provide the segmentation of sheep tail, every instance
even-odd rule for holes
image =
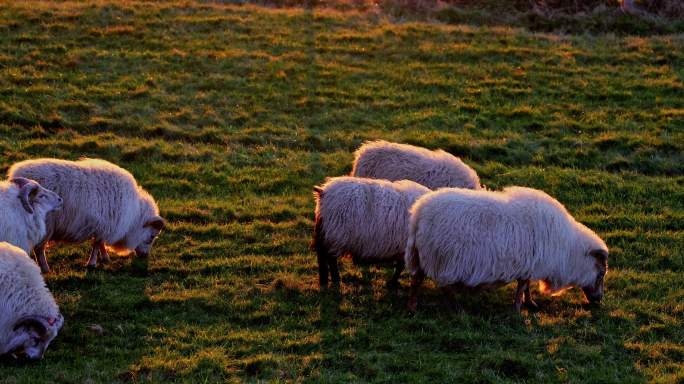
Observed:
[[[418,252],[415,243],[415,235],[411,229],[408,239],[405,252],[405,256],[404,258],[406,267],[411,275],[415,274],[420,268],[420,264],[418,256]]]
[[[323,236],[322,220],[317,212],[316,216],[312,240],[310,245],[310,249],[316,252],[318,265],[319,279],[319,283],[321,287],[326,287],[328,283],[328,277],[329,271],[328,267],[329,261],[329,255],[324,245]]]

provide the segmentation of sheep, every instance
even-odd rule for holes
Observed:
[[[57,335],[63,325],[64,320],[52,295],[46,286],[37,265],[29,259],[28,254],[21,249],[6,242],[0,242],[0,355],[10,355],[19,359],[38,360],[43,356],[50,343]]]
[[[407,236],[409,209],[415,200],[431,190],[419,184],[408,180],[394,182],[345,176],[331,178],[322,186],[313,187],[316,201],[315,218],[312,247],[317,253],[319,273],[319,282],[321,287],[327,287],[329,271],[333,283],[337,284],[340,280],[337,262],[338,258],[350,253],[354,264],[370,264],[395,263],[395,274],[387,284],[391,287],[396,286],[400,275],[404,268],[403,257]]]
[[[99,254],[105,263],[109,261],[108,249],[124,254],[134,251],[137,256],[146,257],[150,252],[153,243],[165,225],[165,221],[159,214],[159,210],[153,197],[140,186],[129,172],[105,160],[84,158],[77,161],[71,161],[45,158],[25,161],[14,164],[8,172],[11,177],[22,177],[31,178],[59,194],[64,199],[63,210],[48,215],[47,224],[47,235],[42,243],[35,247],[36,256],[43,272],[47,273],[49,268],[45,255],[45,247],[48,241],[78,243],[92,239],[92,247],[87,264],[88,269],[96,267]]]
[[[409,233],[405,255],[405,262],[411,277],[411,289],[408,307],[410,311],[416,311],[418,290],[426,274],[442,287],[457,284],[472,287],[501,284],[517,280],[518,286],[515,297],[515,307],[519,311],[523,303],[535,307],[529,291],[530,280],[539,280],[542,293],[557,294],[573,286],[581,287],[587,299],[593,303],[600,302],[603,296],[605,275],[607,271],[608,249],[604,241],[588,228],[575,220],[559,202],[542,191],[520,187],[509,187],[500,192],[457,189],[444,189],[428,194],[417,200],[411,210]]]
[[[405,144],[393,143],[381,140],[365,142],[355,153],[351,176],[379,179],[386,179],[392,181],[405,179],[419,183],[433,190],[443,187],[454,187],[474,189],[481,189],[480,182],[477,173],[460,159],[442,150],[433,151],[423,148]]]
[[[33,248],[43,240],[46,235],[46,217],[48,213],[61,207],[63,199],[55,193],[44,188],[35,181],[19,177],[9,180],[0,182],[0,210],[2,214],[0,218],[0,241],[8,242],[24,250],[27,254],[31,254]]]

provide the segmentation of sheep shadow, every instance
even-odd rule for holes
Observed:
[[[417,313],[411,315],[405,307],[408,294],[407,279],[404,275],[402,287],[393,292],[383,285],[390,271],[362,273],[342,268],[342,285],[317,292],[309,290],[310,300],[318,303],[319,321],[315,324],[320,335],[321,359],[315,371],[319,378],[329,378],[346,371],[349,380],[382,381],[390,378],[400,381],[431,380],[445,373],[406,360],[399,356],[418,354],[429,360],[434,359],[465,380],[483,381],[515,380],[537,380],[542,374],[548,380],[561,380],[573,372],[579,375],[578,362],[584,367],[586,377],[603,377],[610,374],[632,379],[641,375],[635,370],[633,357],[621,342],[621,338],[601,336],[615,332],[608,308],[583,303],[580,292],[561,297],[545,297],[536,295],[539,310],[518,312],[512,306],[514,286],[481,290],[463,290],[450,297],[430,283],[423,289],[422,300]],[[616,360],[611,363],[612,371],[606,371],[594,363],[602,354],[608,354]],[[288,295],[278,296],[278,300],[287,300]],[[451,307],[448,301],[456,301]]]

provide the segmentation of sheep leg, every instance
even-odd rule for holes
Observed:
[[[317,246],[316,249],[318,265],[319,277],[319,284],[320,288],[325,288],[328,284],[328,255],[326,251],[319,246]]]
[[[49,266],[46,259],[45,251],[46,243],[44,243],[37,245],[34,249],[36,259],[41,269],[41,272],[45,274],[49,272],[50,270]]]
[[[423,282],[425,276],[422,270],[418,270],[411,278],[411,282],[410,289],[409,298],[407,307],[409,311],[414,313],[417,309],[418,297],[419,289]]]
[[[402,260],[397,260],[395,266],[395,270],[393,275],[391,279],[387,282],[387,287],[391,289],[396,289],[399,285],[399,279],[403,270],[404,270],[404,261]]]
[[[99,243],[98,247],[101,258],[103,263],[108,263],[111,261],[110,256],[105,246],[105,244],[103,241]]]
[[[98,240],[94,240],[92,246],[89,259],[87,265],[88,268],[95,268],[97,265],[98,254],[100,253],[100,249],[101,243],[103,247],[103,242]]]
[[[339,284],[340,282],[340,276],[338,266],[338,257],[337,257],[330,255],[328,258],[328,265],[330,273],[332,283],[335,284]]]
[[[529,280],[518,279],[517,282],[517,289],[516,289],[514,305],[517,312],[520,312],[524,299],[525,291],[529,289]]]
[[[525,299],[524,304],[530,309],[531,309],[535,310],[539,308],[535,301],[532,298],[530,290],[530,285],[529,279],[525,291]]]

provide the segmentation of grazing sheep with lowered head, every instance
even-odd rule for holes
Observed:
[[[0,242],[0,355],[11,355],[17,358],[36,360],[41,358],[51,342],[57,335],[63,324],[64,320],[54,299],[45,284],[38,267],[23,250],[5,242]]]
[[[405,180],[395,182],[353,177],[333,177],[320,187],[313,187],[316,200],[315,224],[312,247],[317,252],[319,271],[319,280],[322,288],[328,285],[328,271],[334,284],[340,281],[337,262],[339,257],[350,253],[355,264],[395,263],[396,267],[395,273],[389,284],[395,286],[404,267],[403,257],[407,236],[409,209],[416,199],[429,191],[426,187],[411,181]]]
[[[381,140],[365,142],[355,153],[355,157],[351,176],[379,179],[386,179],[392,181],[405,179],[411,180],[434,190],[443,187],[453,187],[475,189],[481,189],[479,178],[475,171],[460,159],[442,150],[433,151],[420,147],[404,144],[393,143]]]
[[[412,276],[409,310],[416,310],[417,292],[425,275],[433,279],[438,286],[461,284],[472,287],[518,281],[515,303],[518,311],[524,301],[534,307],[529,291],[529,280],[540,280],[542,293],[556,293],[573,286],[581,287],[590,302],[599,302],[603,296],[605,275],[607,271],[608,248],[601,238],[585,226],[575,220],[559,202],[542,191],[519,187],[510,187],[501,192],[443,189],[424,196],[415,203],[411,210],[409,236],[405,255],[407,268]]]
[[[59,194],[64,200],[63,210],[48,215],[47,226],[47,235],[43,242],[36,247],[36,254],[43,272],[50,271],[45,256],[45,246],[48,241],[56,241],[78,243],[93,239],[93,244],[87,266],[95,268],[99,254],[105,262],[110,261],[106,246],[117,252],[126,253],[134,250],[137,256],[148,256],[155,239],[165,225],[153,197],[140,186],[129,172],[107,161],[96,159],[82,159],[78,161],[69,161],[54,159],[37,159],[20,162],[12,166],[9,171],[10,177],[24,177],[33,179]]]
[[[34,247],[40,243],[46,236],[46,217],[48,213],[62,206],[62,199],[55,193],[44,188],[35,181],[19,177],[6,181],[0,182],[0,210],[2,214],[0,218],[0,241],[5,241],[22,249],[30,255]]]

